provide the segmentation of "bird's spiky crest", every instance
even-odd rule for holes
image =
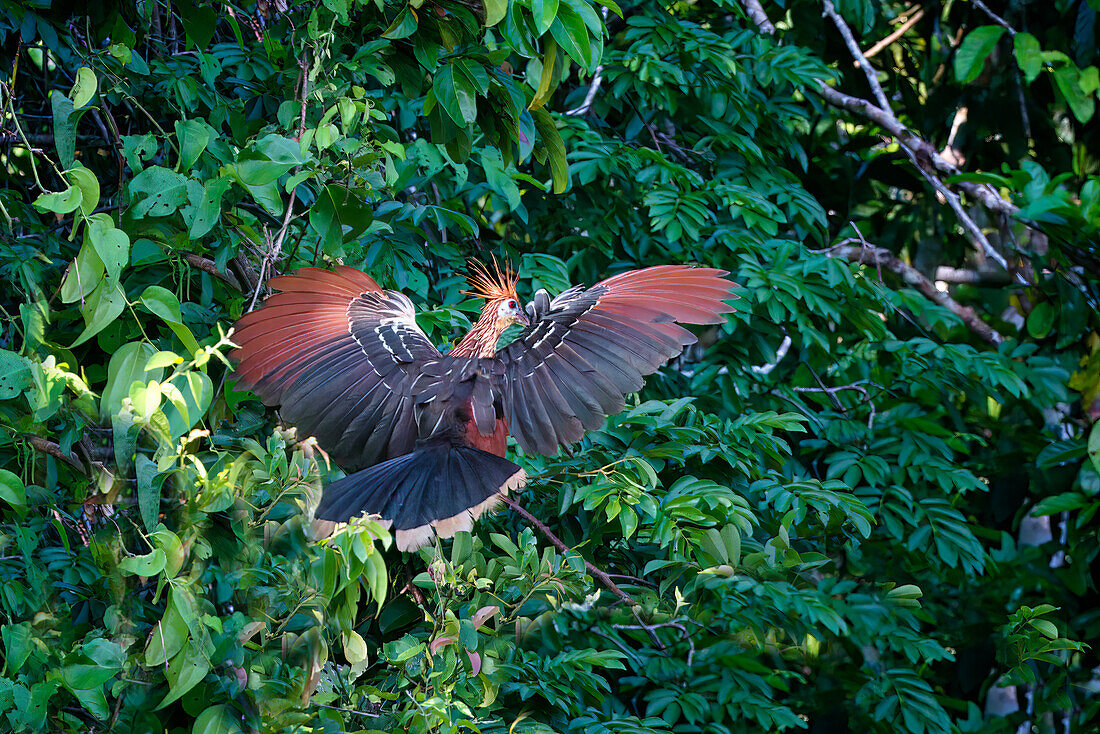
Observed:
[[[513,298],[517,298],[516,287],[518,275],[507,261],[503,270],[494,256],[492,260],[492,270],[485,264],[473,259],[468,260],[467,265],[468,272],[467,279],[470,289],[463,294],[482,298],[488,301],[498,301]]]

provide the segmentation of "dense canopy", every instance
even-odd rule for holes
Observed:
[[[757,732],[1088,731],[1097,727],[1098,552],[1100,493],[1100,139],[1095,119],[1100,80],[1095,0],[1004,2],[481,0],[78,3],[0,0],[0,440],[0,729],[63,731]],[[575,445],[545,458],[538,437],[518,436],[508,455],[530,476],[517,507],[483,517],[474,529],[408,555],[373,521],[333,530],[313,517],[324,484],[344,476],[322,443],[287,427],[232,368],[230,325],[269,296],[279,274],[349,266],[406,295],[431,343],[452,346],[478,316],[479,301],[462,293],[467,258],[508,260],[521,270],[520,300],[655,265],[688,264],[729,271],[740,299],[721,323],[690,327],[699,340],[657,374]]]

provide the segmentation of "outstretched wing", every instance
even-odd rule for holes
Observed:
[[[548,455],[580,439],[584,432],[602,426],[606,416],[623,410],[626,395],[642,388],[644,378],[697,340],[695,336],[676,322],[699,324],[722,323],[724,314],[734,310],[725,301],[732,298],[733,283],[723,278],[725,271],[683,266],[658,266],[616,275],[586,290],[572,287],[552,300],[541,290],[528,308],[532,323],[518,339],[496,354],[494,382],[502,395],[510,432],[525,451]]]
[[[235,326],[234,341],[241,346],[230,355],[240,361],[237,369],[242,385],[256,392],[268,406],[280,404],[282,417],[305,435],[311,435],[348,472],[411,451],[416,439],[411,386],[423,364],[440,359],[440,354],[416,323],[412,302],[399,292],[382,290],[374,280],[354,268],[339,266],[335,272],[311,268],[270,280],[270,285],[281,292],[269,297],[262,307],[242,317]]]

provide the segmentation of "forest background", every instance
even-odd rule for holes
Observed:
[[[1100,639],[1097,569],[1100,478],[1100,206],[1096,0],[927,2],[699,0],[366,0],[88,3],[0,0],[0,729],[65,731],[810,732],[1084,732],[1100,726],[1096,651],[1080,641]],[[248,393],[234,389],[227,328],[263,298],[271,275],[342,260],[413,296],[428,334],[446,344],[467,328],[478,304],[460,294],[465,258],[495,255],[520,266],[523,297],[640,266],[681,261],[725,268],[740,285],[734,313],[567,455],[517,458],[535,478],[520,500],[564,546],[507,510],[420,554],[400,555],[371,523],[321,541],[310,517],[323,478],[338,472]]]

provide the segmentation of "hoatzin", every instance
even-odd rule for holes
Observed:
[[[474,519],[527,481],[523,469],[504,458],[508,434],[526,451],[550,456],[625,407],[624,396],[642,388],[644,378],[697,339],[678,323],[721,324],[733,286],[724,271],[673,265],[652,267],[613,276],[588,289],[573,287],[552,298],[541,289],[524,311],[517,296],[515,273],[471,265],[471,294],[486,299],[480,318],[452,351],[443,355],[416,324],[413,303],[402,293],[383,289],[362,271],[340,265],[333,271],[309,268],[269,281],[278,293],[236,323],[234,337],[241,385],[255,391],[267,405],[281,405],[281,417],[318,442],[349,475],[326,486],[315,517],[342,522],[363,514],[377,514],[394,529],[398,548],[409,551],[472,526]],[[526,326],[514,342],[498,351],[497,342],[505,328],[516,323]]]

